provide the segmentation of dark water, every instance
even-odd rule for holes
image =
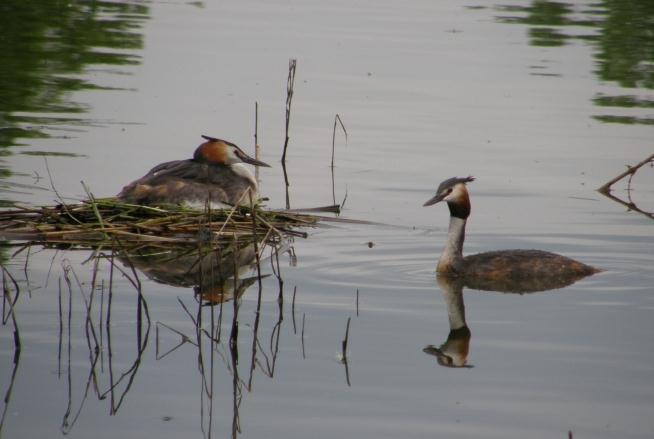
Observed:
[[[285,185],[280,165],[288,59],[298,59],[288,158],[291,207],[310,207],[345,201],[343,216],[387,225],[335,223],[293,241],[279,254],[266,250],[262,281],[236,285],[240,300],[208,308],[176,267],[136,264],[136,272],[110,253],[47,249],[14,241],[3,243],[3,325],[0,329],[0,437],[372,437],[501,437],[650,438],[653,431],[654,289],[654,174],[647,164],[629,181],[616,182],[612,194],[632,209],[594,190],[653,153],[654,8],[647,2],[525,2],[494,5],[452,2],[329,2],[219,2],[93,2],[57,3],[4,1],[0,7],[0,133],[3,204],[38,205],[55,203],[59,195],[67,200],[83,199],[82,179],[97,196],[110,196],[158,162],[189,156],[203,133],[227,138],[252,153],[255,101],[259,106],[259,136],[263,160],[276,166],[261,171],[262,191],[272,208],[285,206]],[[421,208],[443,178],[473,175],[466,253],[508,248],[537,248],[561,253],[606,270],[565,288],[531,294],[509,294],[465,289],[461,294],[435,282],[434,265],[447,235],[446,207]],[[349,135],[336,134],[334,185],[329,169],[335,114],[341,117]],[[246,265],[238,279],[256,276]],[[448,367],[443,352],[463,368]]]

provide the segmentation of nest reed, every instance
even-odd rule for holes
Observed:
[[[276,239],[285,236],[306,236],[306,232],[296,230],[297,227],[312,226],[318,222],[319,217],[295,212],[265,210],[258,206],[250,207],[236,206],[230,209],[193,209],[177,205],[163,206],[147,206],[124,203],[113,198],[92,199],[74,204],[62,204],[34,208],[17,206],[11,210],[0,211],[0,239],[27,240],[50,244],[65,244],[86,247],[121,247],[132,244],[195,244],[200,241],[217,244],[243,238],[264,237],[268,239]]]

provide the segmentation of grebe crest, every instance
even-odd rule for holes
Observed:
[[[475,180],[470,176],[465,178],[450,178],[440,184],[434,196],[423,204],[429,206],[442,201],[447,202],[450,212],[450,222],[446,244],[437,264],[436,270],[439,275],[462,277],[466,285],[472,288],[505,291],[517,290],[521,288],[528,290],[539,290],[541,286],[548,285],[545,289],[560,288],[586,276],[599,272],[600,270],[561,255],[539,250],[508,250],[488,252],[462,257],[466,223],[471,211],[471,204],[466,184]]]
[[[125,201],[140,204],[182,204],[203,205],[208,202],[216,207],[225,207],[225,205],[250,204],[250,196],[256,201],[258,194],[257,182],[253,175],[243,164],[247,163],[256,166],[271,167],[267,164],[251,157],[235,144],[224,140],[202,135],[206,141],[197,147],[192,159],[172,161],[160,164],[151,169],[146,175],[124,187],[117,197]]]
[[[239,147],[235,144],[224,140],[204,135],[200,136],[207,141],[198,146],[194,153],[193,160],[210,164],[221,165],[233,165],[239,163],[245,163],[252,164],[256,166],[270,167],[269,165],[253,158],[249,156]]]

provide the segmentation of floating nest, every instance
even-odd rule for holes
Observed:
[[[176,205],[159,207],[138,205],[121,202],[113,198],[86,200],[75,204],[62,204],[34,208],[17,206],[11,210],[0,211],[0,239],[29,241],[53,245],[64,245],[91,248],[101,246],[105,248],[146,245],[179,245],[204,243],[221,245],[236,240],[276,241],[289,236],[307,236],[305,231],[296,230],[300,227],[315,226],[321,217],[290,211],[277,211],[265,210],[258,206],[250,208],[240,206],[229,209],[194,209]]]

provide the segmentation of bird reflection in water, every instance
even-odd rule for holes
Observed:
[[[444,300],[447,306],[450,330],[446,341],[438,347],[433,345],[429,345],[422,350],[426,353],[435,356],[439,365],[446,367],[459,368],[469,368],[474,366],[467,364],[467,360],[471,336],[471,332],[465,320],[465,307],[463,297],[463,279],[443,276],[438,276],[437,281],[443,295]]]
[[[252,242],[244,242],[234,241],[228,245],[208,248],[183,248],[155,249],[147,248],[130,254],[121,258],[125,264],[131,264],[150,279],[158,283],[178,287],[193,288],[196,298],[205,305],[217,305],[231,300],[235,297],[240,298],[249,287],[259,280],[259,275],[250,275],[257,267],[257,254],[261,249]]]
[[[526,278],[519,278],[511,277],[494,279],[473,277],[469,278],[444,274],[438,274],[436,279],[447,307],[450,330],[445,342],[438,347],[431,345],[426,346],[423,350],[427,354],[435,356],[439,365],[452,368],[472,368],[467,362],[470,347],[471,333],[466,321],[463,291],[465,287],[476,290],[521,294],[545,291],[564,288],[587,276],[576,273],[570,273],[566,276],[558,273],[556,275]]]

